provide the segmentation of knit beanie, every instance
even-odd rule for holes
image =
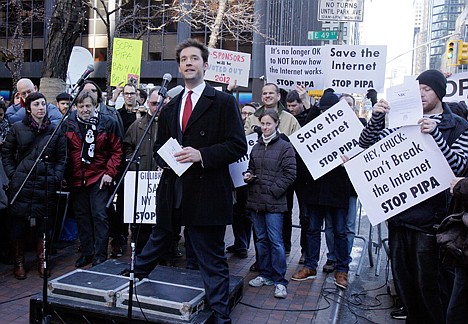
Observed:
[[[332,92],[325,92],[319,101],[319,109],[323,111],[331,107],[339,102],[339,99],[337,95]]]
[[[65,92],[63,92],[58,95],[57,94],[56,101],[58,102],[63,100],[67,100],[71,101],[72,99],[71,95]]]
[[[443,101],[443,98],[446,94],[446,90],[447,80],[445,76],[439,71],[435,70],[428,70],[421,73],[417,78],[419,84],[423,84],[428,86],[432,88],[432,89],[436,94],[440,101]]]

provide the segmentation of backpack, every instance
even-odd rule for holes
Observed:
[[[447,253],[461,265],[468,265],[468,213],[464,212],[452,214],[444,219],[438,227],[436,235],[437,243],[439,244],[442,253]]]

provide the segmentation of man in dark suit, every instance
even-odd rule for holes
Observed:
[[[229,272],[224,250],[224,238],[226,225],[232,223],[232,186],[228,166],[246,154],[247,146],[239,110],[235,98],[231,95],[216,90],[204,82],[204,73],[208,67],[209,52],[204,45],[193,39],[188,39],[177,45],[176,56],[180,72],[185,82],[185,89],[163,108],[159,120],[158,136],[155,145],[154,154],[159,165],[164,168],[157,194],[157,222],[147,243],[140,255],[136,258],[135,272],[137,276],[148,274],[156,265],[158,260],[171,242],[172,231],[172,222],[178,220],[186,227],[185,238],[189,243],[197,260],[202,278],[208,303],[213,311],[215,323],[230,323],[228,302],[229,288]],[[187,171],[179,177],[168,167],[155,152],[171,137],[177,139],[184,149],[174,156],[181,163],[193,163]]]

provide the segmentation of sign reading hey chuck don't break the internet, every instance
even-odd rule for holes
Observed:
[[[449,187],[454,175],[444,156],[431,135],[422,133],[419,125],[403,127],[387,136],[345,164],[349,177],[369,218],[370,223],[374,226],[403,211],[441,192]]]
[[[288,137],[306,165],[313,178],[317,179],[343,163],[341,156],[344,155],[352,157],[363,150],[358,144],[358,139],[363,127],[357,116],[345,101],[341,100],[335,105],[324,112],[319,116]]]

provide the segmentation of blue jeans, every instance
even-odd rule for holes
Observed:
[[[285,279],[286,269],[287,271],[285,252],[282,235],[283,217],[283,213],[273,213],[259,212],[259,213],[252,211],[252,220],[256,237],[257,259],[257,263],[259,275],[265,278],[273,280],[275,284],[281,284],[286,286],[289,282]]]
[[[348,253],[348,244],[346,234],[346,221],[348,210],[341,208],[336,208],[327,206],[307,205],[307,211],[309,219],[309,227],[307,233],[307,242],[308,246],[305,259],[305,267],[313,270],[317,268],[319,259],[321,240],[321,228],[324,220],[328,214],[333,224],[334,242],[334,249],[336,257],[336,263],[335,270],[342,272],[348,272],[349,268]]]
[[[351,255],[353,244],[354,246],[355,229],[357,210],[357,196],[350,196],[349,201],[349,205],[347,217],[346,222],[346,233],[348,244],[348,256],[349,264],[352,260]],[[327,257],[328,260],[336,261],[334,247],[333,224],[331,219],[328,214],[325,221],[325,234],[326,242],[328,250]]]

